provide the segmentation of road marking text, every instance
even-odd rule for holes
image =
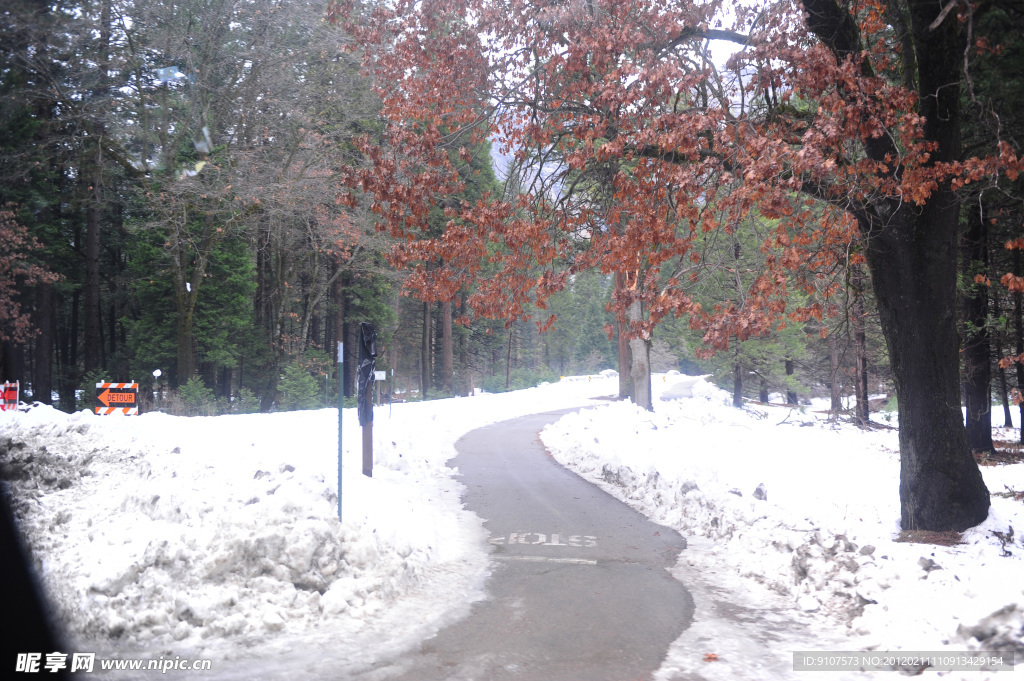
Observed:
[[[561,534],[557,533],[550,534],[550,542],[547,534],[532,532],[523,532],[519,533],[512,533],[507,536],[491,537],[490,543],[496,545],[512,545],[516,544],[529,545],[573,547],[593,548],[597,546],[597,537],[586,535],[569,535],[563,543]]]

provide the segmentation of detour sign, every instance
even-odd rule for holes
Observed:
[[[16,410],[18,405],[19,395],[19,382],[5,382],[0,387],[2,390],[0,404],[0,410]]]
[[[95,413],[103,415],[115,413],[122,413],[126,415],[138,415],[138,383],[133,382],[129,383],[96,383],[96,393]]]

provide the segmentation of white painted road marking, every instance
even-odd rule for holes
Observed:
[[[524,532],[522,533],[512,533],[506,537],[504,536],[490,538],[490,543],[496,545],[511,545],[516,544],[550,546],[577,547],[592,548],[597,546],[597,537],[586,535],[569,535],[565,543],[561,541],[561,535],[557,533],[550,534],[550,541],[548,541],[548,535],[534,532]]]
[[[497,555],[493,558],[503,561],[530,562],[538,562],[587,565],[596,565],[598,561],[583,559],[520,555]]]

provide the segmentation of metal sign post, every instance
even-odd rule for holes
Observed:
[[[161,391],[159,383],[159,379],[162,375],[162,371],[158,368],[152,372],[154,379],[154,387],[156,394],[156,409],[158,412],[160,408],[161,398]]]
[[[338,521],[341,522],[341,411],[345,404],[345,343],[338,343]]]

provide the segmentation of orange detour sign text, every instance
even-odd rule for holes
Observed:
[[[138,385],[134,382],[129,383],[96,383],[97,393],[96,397],[95,412],[102,415],[117,413],[128,415],[138,415]]]

